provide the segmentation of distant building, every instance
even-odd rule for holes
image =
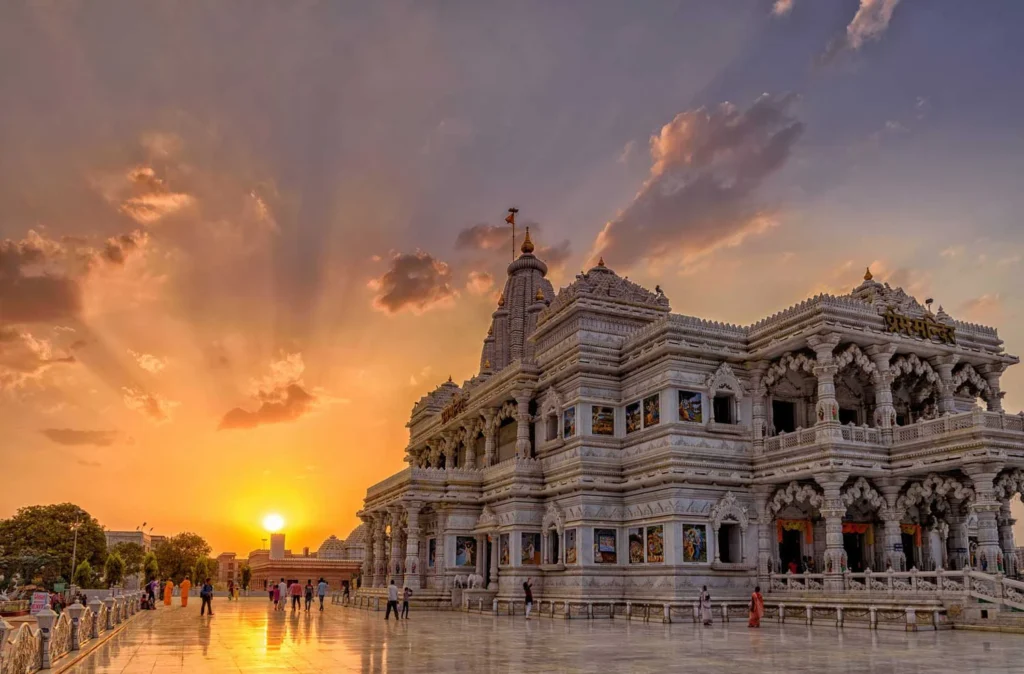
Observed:
[[[141,545],[147,552],[151,551],[157,539],[163,540],[163,536],[154,536],[139,529],[134,531],[105,531],[106,543],[108,549],[120,543],[135,543]]]
[[[332,589],[338,589],[350,582],[361,566],[365,551],[365,525],[360,525],[344,541],[333,535],[325,540],[316,552],[311,552],[306,547],[301,554],[293,554],[291,550],[285,548],[285,534],[272,534],[270,550],[255,550],[248,555],[248,564],[251,570],[250,588],[260,590],[283,578],[289,582],[304,582],[311,579],[315,584],[322,576]],[[234,553],[226,553],[223,557],[229,554],[234,560]]]
[[[217,579],[220,584],[226,585],[230,581],[238,582],[240,580],[239,575],[239,565],[234,552],[226,552],[217,556]]]

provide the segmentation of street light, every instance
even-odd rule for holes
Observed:
[[[73,591],[74,587],[74,578],[76,569],[77,545],[77,536],[79,528],[83,525],[83,520],[77,520],[69,525],[74,534],[73,547],[73,553],[69,586]]]

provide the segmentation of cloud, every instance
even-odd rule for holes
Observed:
[[[553,269],[561,267],[566,263],[571,255],[571,249],[569,240],[564,240],[557,244],[552,246],[542,246],[537,249],[536,253],[537,257],[546,263],[549,268]]]
[[[511,226],[504,225],[477,224],[460,231],[456,238],[455,247],[459,250],[489,250],[504,249],[511,250]]]
[[[474,295],[480,296],[485,294],[494,286],[494,278],[492,274],[484,271],[470,271],[468,275],[468,280],[466,286],[467,291]]]
[[[66,348],[55,346],[53,340],[35,336],[27,331],[0,327],[0,391],[16,389],[24,386],[31,381],[38,381],[47,370],[56,365],[76,363],[76,359],[72,352],[77,346],[77,342]]]
[[[137,250],[148,242],[148,234],[140,230],[136,230],[133,232],[108,239],[101,255],[110,263],[120,265],[124,265],[127,255]]]
[[[334,398],[325,392],[317,390],[315,395],[307,391],[301,379],[305,369],[301,353],[286,354],[282,359],[271,363],[269,374],[259,379],[253,379],[250,384],[250,395],[261,403],[256,411],[250,412],[240,407],[233,408],[224,415],[219,425],[219,430],[230,429],[248,429],[263,425],[293,421],[312,411],[317,405],[335,402],[348,402],[342,399]]]
[[[939,253],[940,256],[946,258],[954,258],[958,257],[963,254],[965,248],[961,245],[954,245],[956,246],[951,246],[944,249]]]
[[[161,423],[169,420],[172,409],[180,405],[177,401],[168,400],[157,394],[148,393],[135,387],[122,387],[124,404],[130,409],[146,416],[156,423]]]
[[[52,428],[42,430],[41,433],[54,442],[58,444],[72,446],[93,446],[104,447],[112,445],[117,439],[120,434],[116,431],[105,431],[81,430],[66,428]]]
[[[1020,254],[1014,254],[997,260],[996,265],[1002,267],[1018,264],[1022,258]]]
[[[397,253],[392,258],[389,270],[379,278],[368,281],[368,287],[377,293],[372,302],[373,308],[385,313],[394,314],[408,308],[416,315],[437,307],[450,305],[458,295],[458,291],[452,286],[453,277],[450,267],[445,263],[418,249],[415,253]]]
[[[135,359],[140,368],[152,374],[156,374],[164,370],[167,364],[167,360],[150,354],[136,352],[128,348],[128,353]]]
[[[999,293],[991,293],[972,298],[963,303],[960,308],[960,312],[972,320],[976,321],[995,320],[1001,315],[1004,303],[1003,299]]]
[[[827,63],[833,60],[842,52],[859,50],[866,42],[879,40],[888,27],[893,13],[900,0],[860,0],[858,10],[847,27],[845,33],[833,39],[829,44],[820,59],[821,63]]]
[[[776,0],[773,5],[772,10],[772,14],[775,16],[784,16],[789,14],[793,8],[795,0]]]
[[[128,172],[126,178],[128,183],[125,189],[131,196],[123,197],[118,209],[140,224],[152,224],[194,203],[193,195],[171,191],[151,166],[136,166]]]
[[[649,177],[631,203],[600,231],[591,254],[592,260],[603,254],[609,265],[627,268],[646,260],[680,259],[684,264],[723,246],[739,244],[745,237],[771,228],[777,221],[753,200],[758,187],[784,165],[805,126],[790,112],[797,98],[790,94],[775,96],[763,94],[746,111],[726,102],[710,110],[703,107],[680,113],[649,140],[652,164]]]

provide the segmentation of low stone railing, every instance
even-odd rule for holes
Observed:
[[[0,674],[26,674],[42,669],[50,669],[61,658],[74,651],[80,650],[82,645],[115,628],[138,612],[142,593],[134,592],[101,601],[97,599],[92,600],[87,607],[77,603],[70,606],[58,616],[53,610],[45,609],[35,616],[35,624],[24,622],[17,630],[0,618]]]
[[[1024,611],[1024,582],[1007,578],[998,573],[994,575],[966,569],[958,571],[920,571],[913,569],[908,572],[888,571],[876,573],[869,571],[858,573],[849,572],[839,575],[842,585],[828,588],[829,595],[839,592],[855,595],[877,594],[892,597],[911,597],[919,599],[965,597],[970,596]],[[805,594],[826,593],[826,574],[787,574],[771,574],[768,591],[772,593],[798,593]]]

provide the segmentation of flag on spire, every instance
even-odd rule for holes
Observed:
[[[508,215],[505,219],[506,223],[513,225],[515,224],[515,214],[517,211],[517,209],[510,209]]]

